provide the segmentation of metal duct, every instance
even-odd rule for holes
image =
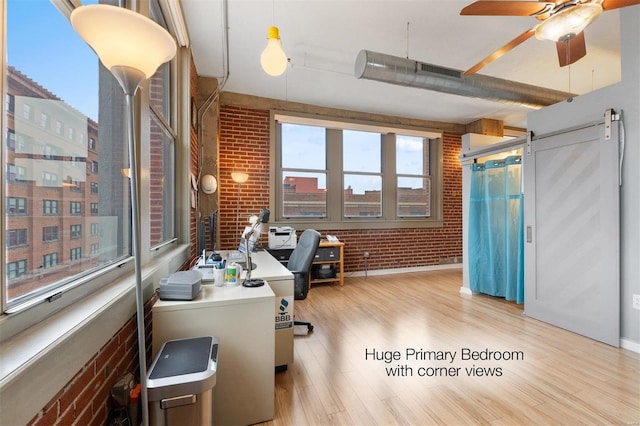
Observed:
[[[452,94],[510,103],[536,108],[540,108],[572,98],[573,94],[493,77],[476,74],[465,76],[462,71],[420,62],[413,60],[365,50],[361,50],[357,56],[355,64],[355,77],[405,86],[420,88]]]

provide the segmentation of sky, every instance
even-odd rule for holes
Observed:
[[[8,63],[37,83],[85,115],[97,121],[98,117],[98,58],[88,46],[75,32],[64,16],[47,0],[7,0],[7,53]],[[83,0],[84,4],[98,2]]]
[[[325,130],[321,127],[283,124],[282,128],[283,140],[283,168],[291,168],[325,170],[326,166]],[[380,133],[344,130],[343,134],[345,151],[343,155],[343,167],[345,171],[379,173],[381,165],[381,150]],[[398,173],[421,175],[423,169],[422,144],[422,138],[413,136],[404,136],[398,135],[396,147],[396,169]],[[381,180],[378,176],[350,175],[345,177],[345,186],[351,186],[354,191],[361,194],[366,190],[381,190]],[[310,174],[295,172],[295,176],[314,176],[319,178],[318,187],[327,189],[324,173]],[[399,183],[403,186],[421,184],[421,180],[405,179]],[[287,140],[293,143],[287,144]]]

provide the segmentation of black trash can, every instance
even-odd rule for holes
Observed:
[[[218,338],[210,336],[167,341],[162,347],[155,360],[147,376],[150,425],[182,425],[186,424],[201,425],[213,424],[213,391],[216,381],[217,358],[218,352]]]

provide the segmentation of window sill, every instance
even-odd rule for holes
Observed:
[[[69,382],[135,313],[135,279],[132,273],[88,296],[0,344],[0,424],[25,424]],[[179,246],[144,266],[142,272],[145,300],[150,297],[160,279],[178,268],[171,269],[170,265],[181,265],[188,253],[188,246]]]
[[[309,228],[320,230],[344,230],[377,229],[392,229],[415,228],[439,228],[443,227],[443,220],[431,219],[409,219],[393,220],[371,219],[363,219],[355,218],[341,221],[288,219],[284,219],[272,225],[285,226],[289,226],[301,230]]]

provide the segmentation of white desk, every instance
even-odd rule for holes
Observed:
[[[292,273],[270,254],[266,251],[260,251],[252,254],[252,263],[256,263],[256,269],[253,270],[251,277],[256,278],[264,279],[272,289],[275,295],[274,311],[275,319],[275,366],[286,369],[287,365],[293,363],[293,342],[294,330],[293,326],[294,304],[294,278]]]
[[[252,273],[252,278],[263,278],[266,282],[265,286],[254,288],[236,287],[215,287],[212,283],[204,285],[198,297],[192,301],[159,301],[152,307],[153,323],[153,359],[165,342],[174,339],[213,335],[220,339],[217,381],[214,391],[213,423],[221,425],[225,424],[246,425],[271,420],[274,413],[274,366],[285,366],[293,361],[293,275],[267,252],[252,253],[252,260],[257,266]],[[274,306],[276,315],[274,326]]]

